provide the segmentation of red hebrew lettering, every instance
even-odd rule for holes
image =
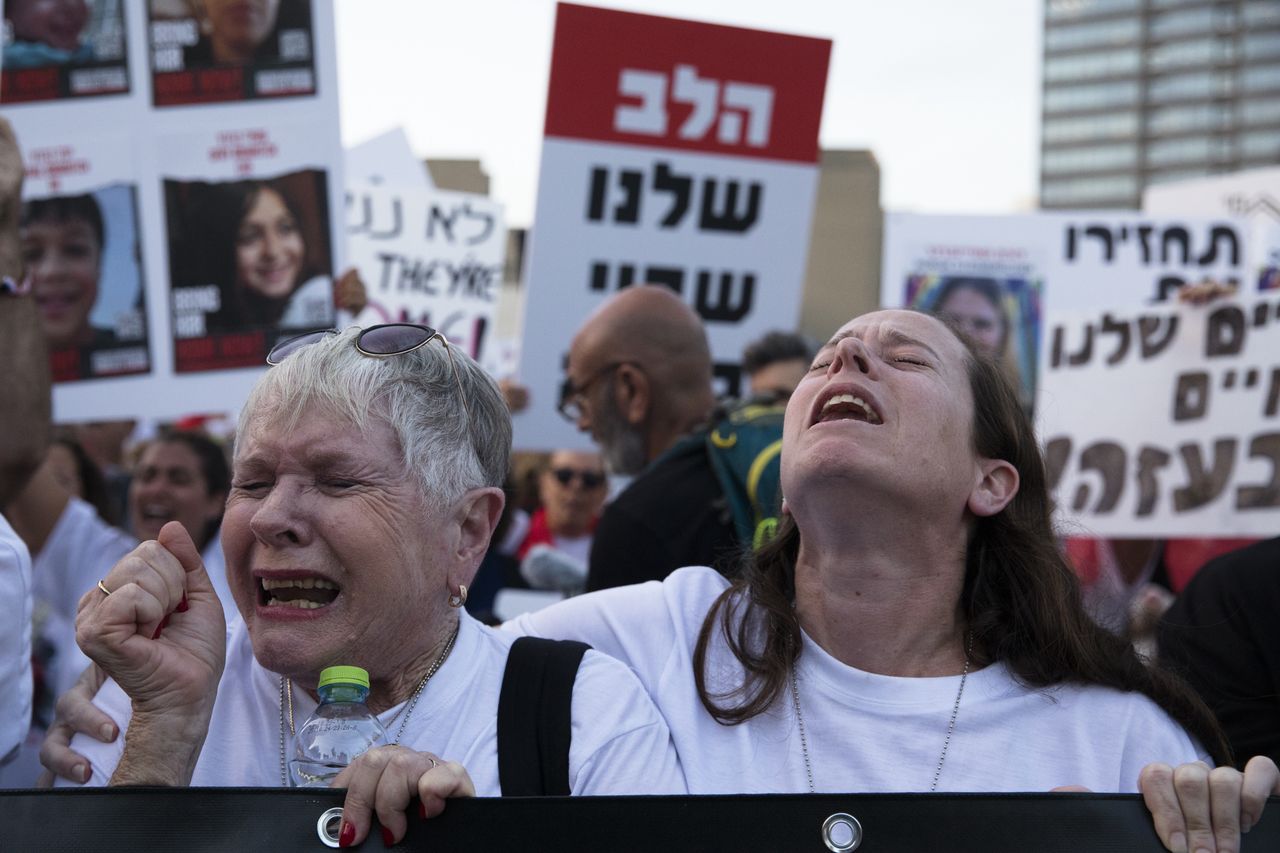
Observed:
[[[558,7],[545,133],[552,136],[712,152],[808,163],[817,162],[817,138],[831,41],[601,9],[562,3]]]

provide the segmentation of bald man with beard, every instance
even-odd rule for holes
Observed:
[[[680,297],[664,286],[642,285],[623,289],[590,315],[572,341],[561,410],[574,419],[579,430],[591,433],[612,473],[636,478],[604,511],[592,542],[587,591],[663,578],[682,565],[707,565],[727,570],[739,546],[723,491],[705,453],[674,451],[679,441],[707,424],[715,404],[712,388],[712,359],[700,318]]]

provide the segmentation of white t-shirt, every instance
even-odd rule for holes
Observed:
[[[582,641],[630,665],[668,721],[691,794],[806,793],[808,782],[790,689],[764,714],[736,727],[719,724],[702,705],[693,678],[693,650],[706,612],[729,583],[711,568],[695,567],[677,570],[665,580],[587,594],[521,617],[506,626],[511,632]],[[1186,732],[1145,696],[1100,687],[1063,685],[1050,689],[1029,689],[1017,684],[1003,665],[995,664],[969,674],[939,783],[938,791],[1043,792],[1062,785],[1082,785],[1099,792],[1135,792],[1140,769],[1152,761],[1176,764],[1204,758]],[[857,670],[834,659],[806,636],[797,666],[800,704],[816,791],[825,792],[928,792],[939,760],[961,677],[896,678]],[[718,631],[709,654],[711,690],[729,690],[741,683],[741,668]]]
[[[133,537],[103,521],[92,506],[83,500],[73,497],[69,501],[40,551],[35,555],[33,563],[37,632],[51,653],[46,663],[48,682],[55,696],[65,692],[90,663],[75,643],[75,619],[80,598],[108,573],[118,560],[133,550],[137,543]]]
[[[0,691],[0,765],[5,762],[26,737],[31,717],[32,687],[31,657],[32,567],[28,549],[4,517],[0,514],[0,613],[5,614],[0,620]]]
[[[569,779],[574,795],[685,793],[685,782],[664,721],[633,675],[624,666],[596,652],[587,651],[577,675],[573,693]],[[468,770],[480,797],[500,794],[497,749],[497,707],[507,654],[515,636],[488,628],[461,612],[461,625],[455,648],[422,692],[400,744],[461,763]],[[207,736],[191,782],[197,786],[280,786],[280,677],[256,663],[246,627],[241,620],[229,629],[227,659]],[[91,785],[106,785],[123,751],[124,737],[108,745],[83,736],[76,736],[71,748],[89,758],[93,769]],[[131,708],[129,699],[114,681],[107,681],[94,702],[126,729]],[[300,727],[316,707],[306,691],[293,690],[295,726]],[[393,740],[402,722],[397,705],[379,715]],[[287,757],[293,757],[293,738],[286,736]]]

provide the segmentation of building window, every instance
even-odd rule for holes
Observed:
[[[1131,175],[1118,175],[1118,176],[1060,179],[1042,182],[1040,197],[1042,205],[1056,206],[1110,203],[1132,203],[1138,192],[1137,179]]]
[[[1133,104],[1138,100],[1138,84],[1132,80],[1092,85],[1051,88],[1044,93],[1044,110],[1049,111],[1082,110]]]
[[[1156,72],[1189,65],[1203,65],[1231,60],[1234,51],[1233,42],[1216,38],[1204,38],[1193,40],[1173,42],[1152,48],[1148,54],[1148,68]]]
[[[1212,8],[1200,7],[1163,13],[1153,18],[1149,30],[1150,36],[1155,39],[1163,39],[1173,36],[1198,33],[1213,29],[1217,21],[1222,20]]]
[[[1122,49],[1079,55],[1056,56],[1047,58],[1044,63],[1044,77],[1046,81],[1051,82],[1086,80],[1112,76],[1133,75],[1141,69],[1141,52],[1135,48]]]
[[[1141,5],[1141,0],[1049,0],[1047,7],[1047,16],[1049,20],[1070,20],[1074,18],[1094,16],[1111,12],[1137,10]]]
[[[1149,145],[1146,152],[1148,166],[1157,167],[1194,161],[1208,161],[1218,149],[1213,138],[1202,136],[1159,141]]]
[[[1147,91],[1147,100],[1156,103],[1187,99],[1215,97],[1230,94],[1231,79],[1227,74],[1204,71],[1156,77],[1150,81]]]
[[[1240,149],[1242,157],[1252,159],[1280,159],[1280,131],[1273,130],[1245,133],[1240,136]]]
[[[1050,119],[1043,123],[1043,142],[1048,143],[1055,143],[1085,141],[1135,136],[1138,132],[1139,124],[1137,115],[1132,112],[1112,112],[1105,115]]]
[[[1241,119],[1244,124],[1266,124],[1280,122],[1280,100],[1253,100],[1241,102]]]
[[[1137,18],[1122,18],[1124,19],[1093,22],[1067,27],[1056,27],[1047,29],[1045,36],[1045,47],[1050,50],[1070,49],[1099,46],[1118,46],[1133,43],[1141,36],[1141,24]]]
[[[1243,51],[1246,60],[1269,58],[1280,56],[1280,31],[1253,33],[1245,35],[1243,41],[1244,47]]]
[[[1199,168],[1182,168],[1169,170],[1148,174],[1146,182],[1149,185],[1166,183],[1207,176],[1211,171],[1207,166]]]
[[[1137,148],[1135,144],[1114,144],[1108,145],[1046,151],[1042,155],[1042,171],[1047,174],[1053,173],[1131,169],[1137,165]]]
[[[1228,126],[1231,122],[1231,112],[1228,106],[1216,104],[1195,104],[1193,105],[1157,108],[1149,113],[1146,120],[1146,126],[1149,133],[1156,134],[1176,133],[1189,131],[1218,129]]]
[[[1252,0],[1244,5],[1243,12],[1243,21],[1246,26],[1251,26],[1274,23],[1280,23],[1280,3],[1276,3],[1275,0]]]
[[[1248,67],[1242,73],[1242,88],[1246,91],[1255,91],[1280,88],[1280,65]]]

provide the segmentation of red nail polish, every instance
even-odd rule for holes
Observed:
[[[396,842],[392,833],[388,828],[382,826],[382,839],[384,844],[387,848],[394,846]]]
[[[425,803],[420,801],[418,810],[420,815],[423,820],[427,819],[427,815],[425,805]]]
[[[343,820],[339,838],[339,847],[343,848],[352,846],[354,842],[356,833],[354,825]]]
[[[178,605],[175,612],[187,612],[189,608],[187,597],[184,592]]]

